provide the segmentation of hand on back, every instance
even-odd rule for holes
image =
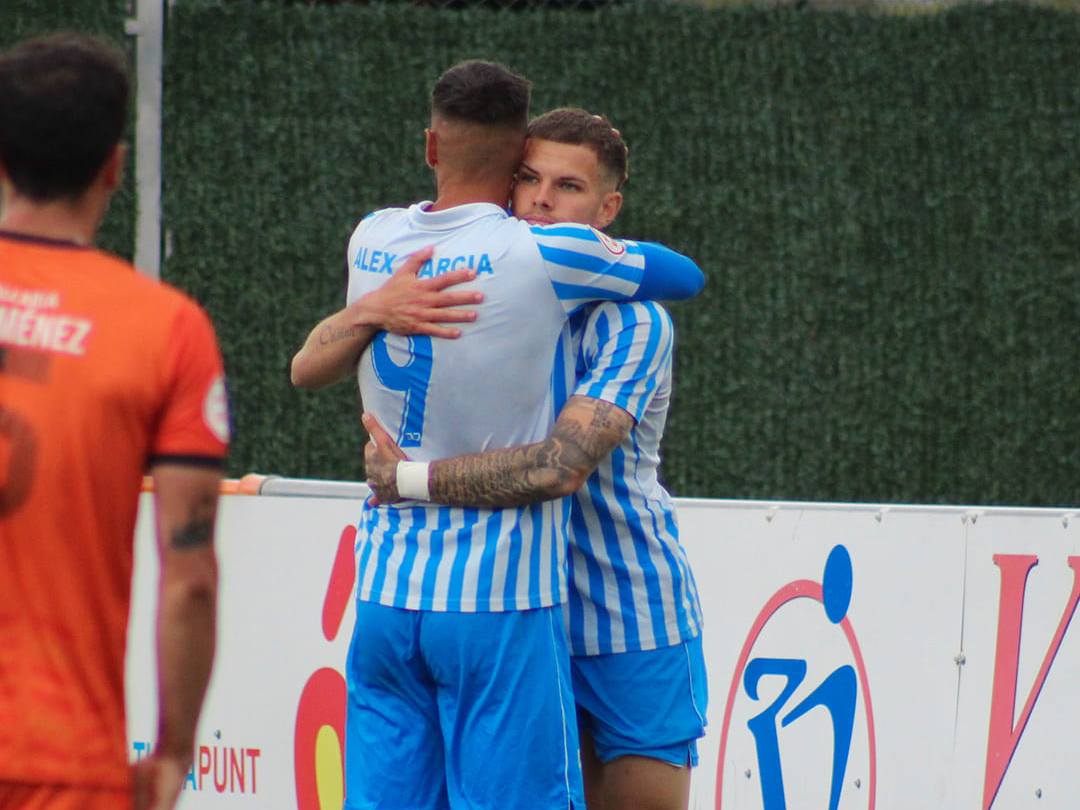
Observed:
[[[410,255],[385,284],[361,299],[372,315],[372,321],[380,324],[384,330],[401,335],[424,335],[451,339],[461,336],[461,329],[442,325],[449,323],[467,323],[476,320],[475,310],[457,308],[480,303],[484,295],[478,291],[454,290],[448,289],[470,281],[476,278],[476,270],[464,269],[421,278],[419,273],[433,255],[433,247],[427,247]]]

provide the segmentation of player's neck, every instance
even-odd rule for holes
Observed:
[[[32,237],[69,242],[85,246],[92,243],[104,211],[103,207],[94,205],[88,200],[84,199],[73,202],[69,200],[38,203],[17,195],[10,195],[5,197],[0,224],[0,230]]]
[[[438,195],[436,200],[429,210],[434,212],[451,208],[462,205],[480,203],[490,203],[506,208],[509,202],[510,186],[508,182],[500,180],[483,182],[463,182],[441,181],[438,185]]]

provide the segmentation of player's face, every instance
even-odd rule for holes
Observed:
[[[604,228],[614,219],[621,205],[621,194],[613,189],[611,183],[603,178],[596,153],[587,146],[530,138],[526,144],[525,155],[517,174],[513,195],[513,208],[515,216],[535,224],[548,224],[556,222],[574,222]]]

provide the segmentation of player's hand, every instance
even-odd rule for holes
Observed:
[[[373,493],[370,505],[389,504],[401,500],[397,488],[396,474],[398,461],[410,460],[372,414],[364,413],[361,417],[362,423],[369,436],[369,440],[365,447],[365,463],[367,474],[367,482]]]
[[[134,810],[173,810],[179,797],[183,781],[187,776],[191,765],[187,758],[160,756],[156,753],[139,761],[132,766],[134,787]]]
[[[483,294],[476,291],[453,290],[447,289],[475,279],[476,270],[461,269],[422,279],[418,275],[422,265],[432,257],[434,248],[427,247],[410,255],[383,286],[359,298],[355,305],[363,314],[362,320],[367,323],[376,324],[386,331],[401,335],[423,335],[453,339],[461,336],[461,328],[441,325],[449,323],[467,323],[476,320],[475,310],[456,308],[477,304],[483,300]]]

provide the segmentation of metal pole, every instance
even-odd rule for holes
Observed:
[[[136,105],[135,166],[136,204],[137,209],[134,259],[136,267],[143,273],[154,278],[159,278],[161,269],[161,133],[164,0],[136,0],[136,18],[126,20],[125,30],[128,35],[136,37],[136,80],[137,86]]]

